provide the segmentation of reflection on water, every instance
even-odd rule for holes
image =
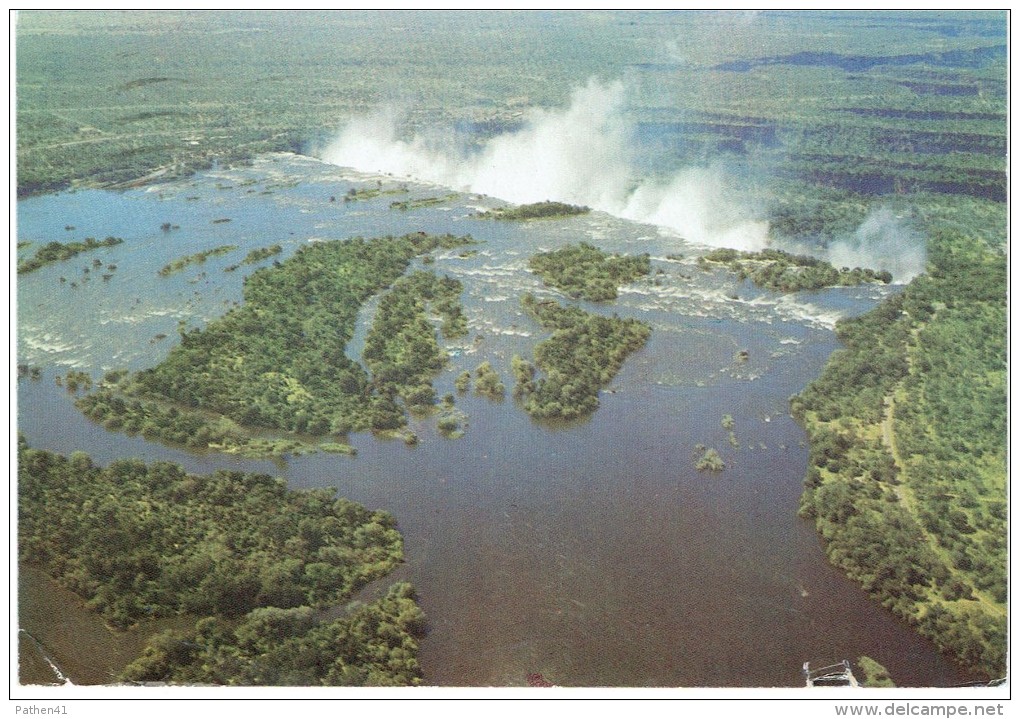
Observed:
[[[265,156],[249,168],[204,175],[171,185],[117,194],[87,191],[23,200],[18,205],[19,240],[69,239],[66,224],[89,236],[121,235],[126,242],[94,254],[118,267],[109,281],[81,280],[89,254],[18,278],[19,361],[44,367],[42,379],[19,381],[19,428],[33,445],[65,452],[86,448],[100,463],[122,456],[169,459],[200,473],[223,467],[280,473],[295,487],[337,486],[344,496],[394,513],[405,536],[409,575],[431,622],[421,655],[428,683],[444,685],[522,685],[535,672],[561,686],[798,686],[802,662],[825,663],[867,654],[886,666],[901,685],[947,685],[966,680],[937,651],[827,565],[812,525],[795,517],[807,455],[803,433],[788,416],[788,398],[814,377],[836,344],[830,329],[836,318],[871,308],[886,288],[851,288],[778,298],[720,271],[704,272],[691,260],[667,261],[666,254],[699,254],[677,237],[600,214],[524,225],[472,218],[485,199],[466,195],[446,206],[394,212],[387,196],[352,203],[328,202],[353,187],[374,185],[376,180],[295,156]],[[171,449],[107,431],[82,417],[52,378],[72,365],[99,375],[105,368],[142,368],[159,361],[175,342],[179,320],[199,326],[241,299],[241,277],[252,268],[223,272],[251,249],[281,242],[287,256],[307,241],[419,231],[470,233],[484,242],[473,256],[437,252],[432,268],[461,280],[470,331],[435,384],[440,395],[453,391],[453,377],[487,358],[509,383],[512,354],[530,355],[545,333],[520,309],[522,292],[563,299],[525,270],[534,251],[584,239],[612,252],[650,252],[654,274],[630,286],[611,305],[580,304],[588,310],[643,318],[655,328],[648,346],[631,357],[600,399],[601,407],[590,420],[564,425],[536,424],[510,400],[496,403],[471,395],[458,395],[457,404],[469,417],[466,437],[450,442],[437,436],[433,418],[412,418],[418,447],[356,435],[357,458],[314,454],[276,463]],[[164,279],[155,272],[172,259],[225,243],[241,249]],[[717,475],[694,471],[698,443],[717,448],[728,467]],[[732,447],[720,420],[731,414],[739,447]],[[410,198],[435,195],[434,188],[411,187]],[[169,220],[181,228],[166,234],[159,226]]]

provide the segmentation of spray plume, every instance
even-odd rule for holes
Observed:
[[[898,217],[888,207],[881,207],[871,211],[852,236],[836,242],[828,248],[827,260],[836,267],[867,267],[884,269],[890,272],[897,283],[906,283],[926,270],[926,244],[923,236]]]
[[[447,138],[429,140],[418,135],[408,141],[398,138],[399,115],[388,108],[350,122],[321,155],[328,162],[369,172],[379,172],[440,184],[461,190],[490,195],[517,204],[553,200],[588,206],[624,218],[667,228],[698,244],[756,250],[766,246],[768,223],[752,219],[727,186],[725,174],[717,168],[689,168],[666,180],[635,177],[633,151],[633,129],[624,112],[625,89],[621,81],[603,84],[594,79],[572,93],[569,105],[563,109],[530,111],[521,129],[491,138],[480,150],[468,152]]]

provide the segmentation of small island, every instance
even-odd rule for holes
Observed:
[[[122,243],[124,239],[109,236],[102,241],[98,241],[91,237],[82,242],[62,243],[58,241],[49,242],[37,251],[33,257],[18,264],[17,269],[17,274],[26,274],[52,263],[69,259],[83,252],[103,247],[115,246]],[[31,243],[18,243],[19,248]]]
[[[161,276],[168,276],[180,271],[193,264],[202,264],[210,257],[223,255],[239,248],[237,245],[223,245],[204,251],[181,257],[164,266],[157,272]]]
[[[775,249],[766,249],[759,252],[745,252],[721,247],[708,253],[697,260],[699,265],[706,269],[714,264],[726,266],[741,279],[749,279],[759,287],[785,293],[839,286],[853,286],[866,283],[891,283],[893,278],[890,272],[858,268],[847,268],[837,269],[828,262],[804,255],[796,255]]]
[[[478,214],[478,218],[515,221],[539,219],[547,219],[567,217],[589,213],[590,207],[573,205],[560,202],[545,201],[535,203],[520,205],[512,207],[492,209]]]
[[[254,249],[249,252],[241,262],[247,265],[254,264],[282,252],[282,246],[279,244],[275,244],[268,247]]]
[[[647,253],[637,256],[609,255],[591,244],[582,242],[576,245],[568,245],[560,249],[535,255],[529,261],[529,269],[538,274],[546,285],[561,290],[573,298],[581,298],[593,301],[607,301],[616,299],[619,286],[651,273],[650,257]]]
[[[535,348],[535,365],[519,357],[513,358],[512,367],[516,382],[514,396],[522,402],[525,410],[534,417],[572,419],[591,414],[599,407],[598,392],[613,379],[627,357],[646,343],[652,331],[648,324],[634,319],[608,318],[573,307],[565,307],[554,302],[539,302],[529,293],[521,301],[526,311],[544,327],[554,333]],[[544,372],[546,376],[536,379],[536,369]]]
[[[427,207],[441,204],[456,199],[459,195],[456,193],[451,193],[441,197],[433,196],[402,201],[394,201],[390,203],[390,209],[405,211]]]

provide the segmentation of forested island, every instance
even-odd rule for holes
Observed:
[[[415,650],[425,621],[408,584],[395,585],[383,600],[357,607],[333,622],[320,619],[317,609],[343,604],[358,588],[389,573],[403,558],[402,539],[391,516],[336,497],[334,490],[292,491],[274,477],[221,470],[207,476],[189,475],[176,464],[125,459],[98,468],[83,451],[67,457],[30,447],[21,439],[18,448],[19,561],[41,568],[84,599],[112,625],[121,628],[160,617],[184,615],[195,620],[193,632],[164,632],[153,637],[144,654],[123,671],[122,681],[235,684],[403,685],[421,681]]]
[[[1005,462],[1007,423],[1005,362],[1006,268],[998,252],[957,231],[941,230],[931,236],[930,270],[867,315],[839,323],[836,332],[847,348],[833,354],[821,377],[792,400],[792,411],[808,430],[812,452],[800,512],[816,522],[830,560],[882,602],[967,667],[995,678],[1004,675],[1007,620]]]
[[[544,201],[504,208],[498,208],[479,213],[478,217],[492,219],[514,221],[561,218],[589,213],[591,211],[589,207],[551,201]]]
[[[554,302],[539,302],[530,293],[522,299],[523,308],[545,329],[553,332],[552,336],[536,345],[534,365],[522,358],[514,357],[513,369],[516,380],[514,396],[521,400],[526,411],[534,417],[572,419],[592,413],[598,408],[598,393],[616,375],[627,356],[643,346],[651,335],[651,329],[647,323],[631,319],[609,318],[586,312],[576,307],[565,307]],[[546,374],[536,380],[535,367]]]
[[[84,412],[109,428],[138,432],[152,438],[255,455],[293,452],[302,446],[297,438],[269,439],[252,437],[246,426],[313,435],[345,435],[353,430],[392,430],[405,424],[404,410],[395,402],[399,395],[412,404],[434,401],[421,371],[435,372],[439,361],[434,331],[424,318],[414,293],[432,293],[436,310],[444,316],[444,332],[450,337],[466,331],[458,300],[459,284],[423,272],[397,284],[385,300],[366,346],[366,359],[373,368],[373,377],[345,354],[361,305],[371,296],[399,279],[413,257],[440,247],[453,247],[472,242],[471,238],[419,233],[402,236],[315,243],[305,246],[280,265],[260,269],[244,280],[244,303],[202,329],[182,331],[180,344],[156,367],[123,377],[78,401]],[[413,326],[394,335],[392,323],[401,321],[408,310],[419,315]],[[418,347],[430,351],[416,356]]]
[[[581,298],[593,301],[605,301],[617,299],[618,286],[631,282],[650,273],[650,257],[647,253],[637,256],[609,255],[591,244],[583,243],[567,245],[557,250],[536,254],[529,261],[529,269],[538,274],[546,285],[563,291],[573,298]]]
[[[123,242],[122,238],[109,236],[102,241],[98,241],[93,238],[86,238],[84,242],[62,243],[58,241],[49,242],[37,251],[33,257],[18,264],[17,269],[18,274],[26,274],[52,263],[69,259],[83,252],[103,247],[115,246]]]
[[[249,265],[257,263],[272,256],[282,253],[282,246],[278,243],[267,247],[254,249],[247,253],[241,264]]]
[[[859,268],[836,268],[826,261],[805,255],[797,255],[776,249],[767,249],[757,252],[746,252],[725,248],[711,251],[699,258],[699,265],[706,267],[713,263],[725,265],[737,274],[740,279],[750,278],[756,286],[781,292],[794,292],[834,286],[852,286],[870,282],[891,283],[893,278],[890,272]]]
[[[223,245],[207,250],[181,257],[169,263],[159,270],[158,274],[161,276],[168,276],[180,271],[193,264],[202,264],[211,257],[223,255],[238,249],[238,245]]]

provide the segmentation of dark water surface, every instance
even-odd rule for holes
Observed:
[[[329,202],[351,188],[377,186],[377,180],[293,156],[268,156],[248,169],[209,173],[180,183],[122,193],[87,191],[28,199],[18,203],[19,241],[64,241],[118,235],[126,242],[21,276],[18,283],[19,361],[43,367],[42,379],[18,381],[18,424],[31,445],[67,453],[84,448],[101,464],[123,456],[173,460],[196,472],[233,468],[281,474],[294,488],[336,486],[345,497],[394,513],[406,540],[407,576],[416,585],[430,625],[420,653],[427,683],[438,685],[524,685],[530,672],[563,686],[799,686],[803,661],[818,665],[868,655],[885,665],[900,686],[944,686],[969,679],[922,639],[827,564],[812,524],[795,516],[807,459],[804,434],[788,415],[788,398],[816,376],[836,344],[831,328],[836,318],[871,308],[887,289],[857,288],[779,297],[696,267],[693,260],[665,261],[668,253],[699,254],[678,237],[602,215],[520,225],[474,219],[471,213],[496,201],[464,195],[436,207],[404,212],[389,209],[390,201],[445,195],[448,190],[411,185],[406,195],[384,195],[366,202]],[[433,418],[411,419],[421,441],[416,448],[357,434],[355,459],[322,453],[273,462],[191,453],[108,431],[80,415],[53,377],[73,366],[94,374],[118,367],[137,369],[159,362],[175,341],[178,320],[199,326],[241,299],[242,270],[223,272],[251,249],[282,242],[285,257],[310,240],[418,231],[469,233],[483,241],[476,256],[461,258],[458,250],[438,253],[433,269],[461,279],[471,335],[451,350],[450,367],[435,381],[439,395],[452,390],[454,376],[488,358],[509,386],[512,354],[530,355],[543,333],[519,308],[522,292],[556,297],[525,269],[529,254],[583,239],[610,251],[651,252],[655,275],[626,288],[617,303],[585,309],[643,318],[654,326],[650,343],[628,360],[590,420],[565,425],[537,424],[513,404],[462,394],[456,403],[468,416],[467,433],[459,440],[440,439]],[[171,259],[227,243],[241,248],[164,279],[155,273]],[[695,472],[695,444],[716,447],[728,466],[718,475]],[[95,257],[118,266],[110,280],[82,278]],[[730,447],[720,419],[732,414],[740,448]],[[381,177],[382,188],[399,189],[402,183]],[[181,227],[168,233],[159,229],[167,220]],[[741,348],[751,355],[746,363],[734,359]]]

